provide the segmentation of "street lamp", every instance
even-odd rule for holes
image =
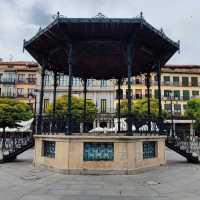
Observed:
[[[172,91],[170,91],[169,94],[169,96],[165,98],[165,103],[166,103],[168,99],[170,102],[170,106],[171,120],[171,125],[172,137],[174,138],[175,137],[174,122],[174,116],[173,109],[173,105],[174,99],[177,103],[178,99],[176,97],[175,99],[172,93]]]

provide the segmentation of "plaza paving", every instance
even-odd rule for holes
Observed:
[[[145,172],[141,172],[134,175],[120,175],[94,176],[65,175],[42,169],[34,169],[32,163],[33,151],[31,150],[18,157],[17,161],[12,163],[0,164],[0,200],[63,200],[109,200],[177,200],[200,200],[200,165],[189,164],[181,157],[169,150],[167,150],[167,165],[151,169]]]

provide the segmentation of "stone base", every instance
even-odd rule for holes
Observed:
[[[165,136],[112,136],[76,135],[69,136],[57,135],[35,135],[35,149],[34,162],[35,166],[46,167],[53,170],[67,174],[133,174],[139,171],[156,166],[164,165],[166,163],[165,156]],[[152,154],[145,151],[149,148],[145,148],[146,143],[153,143],[154,145],[155,154]]]

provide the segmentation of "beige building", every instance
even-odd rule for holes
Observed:
[[[200,91],[200,66],[196,65],[167,65],[162,68],[161,82],[162,90],[162,105],[164,109],[169,110],[171,109],[170,95],[172,96],[173,102],[173,112],[177,115],[183,114],[188,100],[190,99],[199,97]],[[35,100],[32,96],[37,95],[37,110],[39,109],[39,105],[40,83],[41,79],[40,74],[40,68],[37,63],[21,61],[6,62],[0,61],[0,93],[1,97],[5,97],[16,98],[31,104],[34,106]],[[97,126],[105,121],[109,121],[115,112],[116,95],[117,85],[115,80],[101,80],[99,81],[90,79],[88,80],[87,99],[92,99],[95,103],[98,109],[98,116],[99,120],[95,122]],[[134,99],[141,99],[147,96],[147,89],[145,85],[145,76],[132,77],[132,95]],[[45,78],[44,109],[44,112],[48,105],[48,104],[53,102],[53,74],[47,72]],[[68,86],[68,77],[64,75],[60,74],[58,78],[57,96],[59,96],[67,94]],[[83,84],[81,80],[74,77],[72,91],[75,96],[83,97]],[[151,74],[151,86],[150,93],[153,98],[157,98],[157,81],[156,74]],[[127,83],[126,79],[121,87],[123,91],[123,99],[126,99],[127,95]]]
[[[33,97],[35,94],[37,79],[39,72],[39,68],[37,63],[31,62],[22,61],[6,62],[1,61],[0,64],[0,96],[3,97],[16,98],[31,104],[34,106],[34,101],[35,101]]]
[[[188,100],[199,97],[200,87],[200,66],[196,65],[168,65],[163,67],[162,66],[161,83],[161,87],[162,105],[163,109],[170,111],[171,107],[171,98],[172,100],[172,105],[174,114],[178,115],[183,114]],[[145,76],[139,76],[132,79],[132,94],[134,99],[141,99],[147,96],[147,89],[145,85]],[[150,92],[152,97],[157,99],[157,79],[156,74],[151,74],[151,87]],[[127,95],[127,84],[125,80],[122,86],[123,94],[123,99],[125,99]],[[117,89],[117,86],[114,87]]]

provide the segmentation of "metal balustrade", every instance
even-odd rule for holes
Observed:
[[[2,160],[5,161],[11,161],[15,159],[16,159],[17,155],[23,152],[32,147],[33,147],[34,143],[33,135],[32,132],[20,133],[22,132],[15,132],[9,133],[5,132],[7,133],[1,133],[0,136],[0,149],[2,156]]]

